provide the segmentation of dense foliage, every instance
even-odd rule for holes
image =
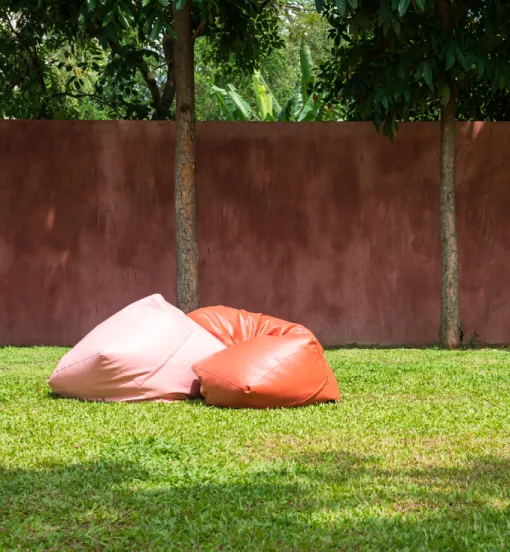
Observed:
[[[278,121],[287,122],[318,121],[339,121],[345,118],[344,110],[327,102],[323,96],[311,92],[315,79],[315,72],[310,48],[303,38],[299,50],[299,59],[300,75],[297,93],[282,106],[260,71],[255,71],[252,78],[252,92],[255,97],[257,109],[253,109],[247,100],[239,93],[234,85],[229,83],[225,89],[213,85],[213,90],[220,108],[220,118],[233,121],[247,121],[254,120],[266,122]]]
[[[4,0],[0,9],[0,116],[10,118],[82,119],[142,119],[174,117],[174,94],[171,58],[173,47],[171,2],[128,1],[99,3],[94,0],[65,2],[57,0]],[[344,55],[354,37],[350,29],[355,30],[358,60],[364,57],[367,48],[378,47],[379,59],[364,59],[364,71],[383,69],[380,75],[392,83],[399,72],[411,77],[400,97],[411,94],[412,103],[392,101],[390,95],[371,96],[363,82],[351,82],[348,90],[342,83],[342,119],[382,119],[386,101],[397,119],[434,120],[438,118],[438,105],[421,93],[441,59],[445,60],[446,52],[436,44],[437,53],[423,64],[413,64],[412,58],[424,50],[425,45],[412,28],[417,17],[431,22],[432,3],[422,5],[429,10],[420,15],[420,3],[382,2],[374,20],[369,18],[370,3],[352,10],[352,3],[345,2],[346,18],[342,19],[337,9],[342,2],[321,2],[323,18],[316,12],[314,0],[276,1],[254,28],[252,23],[244,36],[232,36],[219,28],[219,21],[229,18],[244,22],[248,12],[238,9],[213,18],[214,24],[199,29],[201,18],[210,14],[197,11],[196,68],[197,118],[207,121],[226,118],[213,87],[226,88],[229,83],[248,103],[253,113],[257,114],[257,98],[252,82],[253,70],[257,67],[279,106],[285,106],[299,94],[301,81],[300,44],[304,39],[309,48],[316,68],[324,64],[323,81],[339,84],[346,65],[354,61]],[[466,19],[448,56],[461,83],[457,91],[457,115],[460,120],[510,120],[510,97],[503,83],[510,78],[501,61],[507,53],[494,45],[502,35],[502,3],[457,3],[457,17]],[[486,21],[485,40],[491,51],[491,62],[482,66],[478,49],[472,47],[476,36],[469,28],[481,18]],[[258,52],[256,42],[245,40],[248,35],[259,37],[264,33],[263,47]],[[402,54],[403,63],[386,65],[384,58]],[[439,95],[448,94],[443,81],[434,85]],[[399,16],[388,28],[387,13]],[[351,102],[357,99],[362,110],[351,108]],[[332,46],[336,61],[332,63],[329,53]],[[236,44],[234,56],[228,44]],[[231,8],[243,3],[225,3]],[[407,8],[400,17],[399,6]],[[105,11],[98,16],[97,8]]]
[[[376,0],[365,2],[354,0],[320,0],[315,3],[330,25],[330,36],[334,44],[329,60],[323,65],[319,89],[328,92],[331,98],[351,103],[359,118],[372,120],[388,134],[394,133],[398,120],[418,120],[437,119],[440,106],[446,105],[453,94],[457,99],[457,114],[462,119],[498,119],[508,117],[510,77],[510,54],[508,36],[510,28],[510,6],[505,2],[494,0],[452,2],[450,20],[446,26],[440,9],[443,2],[431,0]]]
[[[3,55],[0,62],[0,115],[10,118],[79,118],[164,119],[173,117],[175,90],[174,54],[175,38],[172,27],[173,1],[130,0],[116,1],[76,0],[64,3],[57,0],[7,0],[0,8],[0,45]],[[212,75],[224,65],[234,67],[238,71],[250,72],[275,49],[283,45],[279,32],[279,4],[271,2],[204,1],[198,0],[193,3],[194,31],[197,42],[197,71],[201,70],[205,64]],[[208,89],[201,103],[207,103]]]

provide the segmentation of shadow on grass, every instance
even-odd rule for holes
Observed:
[[[227,478],[223,470],[212,472],[205,461],[201,469],[190,469],[178,450],[146,444],[151,456],[137,457],[144,445],[142,441],[135,441],[134,449],[121,451],[115,459],[35,470],[0,471],[0,549],[87,550],[460,550],[505,550],[510,538],[510,515],[507,507],[510,461],[489,457],[479,458],[466,468],[413,469],[394,471],[382,469],[375,459],[357,457],[343,452],[295,455],[275,461],[274,467],[261,472],[239,471]]]

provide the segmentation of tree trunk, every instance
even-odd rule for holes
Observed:
[[[198,308],[200,304],[199,294],[198,249],[196,226],[195,150],[195,102],[194,79],[194,44],[192,31],[191,0],[188,0],[183,8],[175,9],[174,18],[175,31],[177,36],[175,47],[176,101],[176,139],[175,162],[175,219],[176,241],[176,291],[177,307],[187,313]]]
[[[175,41],[173,37],[169,35],[164,35],[163,42],[163,47],[165,59],[167,66],[167,75],[166,82],[163,89],[162,100],[162,106],[167,115],[171,108],[175,98],[175,52]]]
[[[459,288],[459,273],[458,242],[456,224],[456,179],[455,174],[456,152],[456,95],[452,93],[450,100],[441,110],[441,141],[440,174],[440,230],[442,262],[441,299],[441,316],[440,339],[441,345],[446,348],[454,349],[459,347],[461,327]]]

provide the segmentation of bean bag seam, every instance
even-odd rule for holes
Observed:
[[[290,358],[296,354],[304,348],[310,344],[306,343],[294,351],[280,362],[279,361],[278,365],[272,368],[257,380],[249,385],[250,387],[254,386],[269,375],[272,372],[278,368]],[[281,337],[283,336],[279,336],[277,337]]]
[[[54,371],[54,374],[56,374],[71,367],[91,359],[95,357],[98,357],[102,355],[102,351],[99,352],[94,354],[88,357],[81,359],[78,361],[72,363],[65,366],[63,366],[57,370]]]
[[[327,362],[322,352],[322,347],[318,341],[319,340],[313,340],[316,347],[317,353],[321,358],[324,371],[324,375],[325,379],[324,380],[317,390],[304,400],[294,403],[289,406],[296,407],[312,399],[316,396],[322,391],[329,381],[329,377],[327,373],[327,366],[328,368]]]
[[[194,332],[194,328],[191,328],[180,345],[178,349],[172,350],[170,354],[166,356],[165,360],[152,370],[149,375],[145,377],[144,381],[139,384],[143,385],[148,378],[155,372],[159,370],[169,362],[171,358],[175,356],[192,336]],[[143,376],[139,376],[133,380],[138,385],[137,381]]]
[[[107,356],[101,352],[100,354],[110,365],[121,373],[121,375],[127,378],[128,376]],[[140,392],[146,397],[147,397],[147,395],[145,391],[143,391],[143,390],[136,380],[137,379],[132,379],[133,383],[137,386]]]
[[[241,387],[233,382],[226,379],[213,373],[201,368],[196,367],[196,370],[200,371],[207,374],[226,382],[241,390],[241,391],[245,391],[243,387]]]
[[[291,354],[286,357],[276,366],[272,368],[257,380],[254,382],[248,385],[249,388],[255,385],[263,379],[270,373],[278,368],[288,359],[299,352],[302,349],[310,343],[306,343],[297,349]],[[201,371],[224,381],[234,386],[242,391],[246,393],[246,389],[238,385],[233,382],[206,370],[201,368],[196,369]],[[243,342],[241,343],[245,343],[251,341],[251,339]],[[281,337],[280,335],[276,337]]]
[[[300,401],[291,404],[290,407],[296,407],[301,405],[312,399],[320,393],[324,388],[328,382],[329,381],[329,377],[327,375],[325,379],[320,386],[317,391],[316,391],[306,398]]]

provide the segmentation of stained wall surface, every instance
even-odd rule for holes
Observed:
[[[439,127],[432,123],[403,124],[394,143],[378,135],[370,123],[310,124],[204,123],[198,125],[197,161],[198,217],[203,305],[224,304],[298,321],[313,329],[325,345],[358,344],[426,344],[439,340],[440,260],[438,192],[439,158]],[[132,301],[157,292],[174,301],[173,166],[174,124],[149,122],[17,122],[0,122],[0,344],[73,344],[98,323]],[[487,343],[510,342],[510,174],[507,163],[510,125],[502,123],[459,124],[458,181],[458,224],[460,244],[462,316],[466,338],[477,331]]]

